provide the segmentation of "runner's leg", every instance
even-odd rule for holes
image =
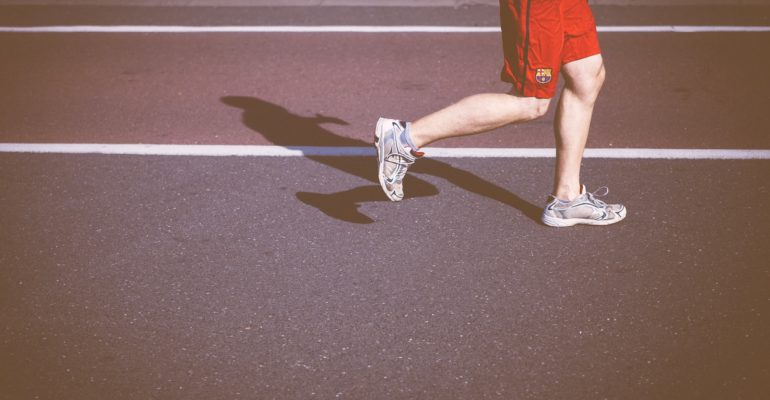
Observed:
[[[605,77],[605,70],[601,54],[564,64],[562,71],[565,80],[565,86],[559,100],[554,124],[557,155],[553,195],[559,199],[570,200],[578,196],[581,190],[580,173],[580,168],[589,130],[594,106]]]
[[[441,139],[460,136],[475,134],[491,130],[511,123],[529,121],[544,115],[548,108],[550,99],[539,99],[531,97],[518,97],[512,94],[496,93],[487,93],[470,96],[456,103],[413,122],[410,128],[410,134],[415,146],[421,147]]]

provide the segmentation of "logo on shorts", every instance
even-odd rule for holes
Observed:
[[[547,84],[551,82],[552,78],[552,68],[537,68],[536,71],[535,78],[538,83],[543,84]]]

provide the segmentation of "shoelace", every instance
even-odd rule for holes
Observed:
[[[605,187],[601,187],[593,192],[585,192],[589,200],[596,205],[602,208],[607,208],[607,204],[601,200],[598,199],[598,197],[603,197],[608,195],[609,191],[608,187],[604,186]]]
[[[393,175],[393,182],[398,183],[402,182],[404,177],[407,172],[407,167],[415,162],[414,161],[401,154],[389,154],[385,161],[386,162],[397,165]],[[396,158],[398,160],[393,160],[392,158]]]

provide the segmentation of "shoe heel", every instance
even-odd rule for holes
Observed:
[[[379,118],[376,124],[374,135],[374,144],[378,146],[383,133],[382,130],[383,125],[386,119],[381,117],[382,118]]]
[[[560,218],[556,218],[543,214],[541,218],[542,223],[548,226],[560,228],[561,227],[566,227],[574,225],[574,223],[570,223]]]

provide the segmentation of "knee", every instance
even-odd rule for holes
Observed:
[[[529,121],[537,119],[545,115],[548,111],[550,103],[550,99],[530,98],[527,105],[526,110],[525,120]]]
[[[565,89],[570,91],[582,101],[588,103],[592,103],[596,101],[606,78],[606,69],[600,57],[595,57],[564,65],[565,80],[566,84]]]
[[[595,102],[604,84],[606,77],[606,70],[603,64],[602,64],[597,71],[593,74],[583,77],[583,81],[578,92],[580,96],[584,101]]]

